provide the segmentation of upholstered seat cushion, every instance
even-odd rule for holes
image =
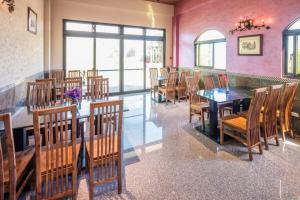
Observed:
[[[162,86],[162,87],[157,88],[160,89],[158,90],[164,93],[169,92],[174,92],[175,90],[175,88],[167,88],[166,86]]]
[[[222,123],[226,126],[232,127],[232,128],[240,130],[242,132],[246,132],[247,128],[247,119],[245,117],[237,115],[230,115],[228,116],[227,116],[223,118],[222,119]]]
[[[199,111],[199,112],[203,110],[203,109],[207,109],[209,107],[209,103],[205,102],[196,102],[198,103],[193,103],[191,104],[191,108],[192,110]]]

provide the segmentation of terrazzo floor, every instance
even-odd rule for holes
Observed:
[[[300,143],[299,139],[294,140],[290,139],[284,144],[280,141],[280,146],[270,145],[268,151],[264,151],[262,156],[255,152],[253,162],[248,161],[248,154],[246,148],[233,140],[226,142],[224,146],[219,145],[195,130],[195,126],[199,125],[196,119],[190,125],[188,121],[188,103],[183,101],[179,103],[166,105],[153,102],[148,93],[124,96],[124,103],[130,111],[124,114],[123,163],[123,192],[120,196],[115,189],[101,193],[95,194],[95,199],[145,200],[168,199],[172,200],[179,199],[205,200],[220,199],[257,199],[261,200],[272,199],[300,200]],[[78,199],[88,199],[87,175],[83,174],[80,179]]]
[[[123,96],[125,107],[131,111],[124,113],[123,136],[123,193],[118,196],[116,184],[112,184],[107,187],[95,187],[94,199],[105,200],[173,200],[181,199],[202,200],[254,200],[300,200],[300,136],[297,140],[289,139],[284,143],[280,142],[280,146],[270,145],[269,150],[260,155],[256,151],[253,162],[248,161],[248,153],[246,148],[233,140],[229,140],[222,146],[216,143],[197,131],[194,127],[199,126],[196,117],[190,125],[189,120],[189,107],[188,102],[183,101],[179,103],[166,105],[152,102],[149,93],[143,93]],[[87,181],[88,174],[84,170],[79,176],[78,200],[89,200]],[[34,191],[27,193],[25,199],[34,199]]]

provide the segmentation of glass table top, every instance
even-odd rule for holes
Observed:
[[[216,89],[208,90],[199,90],[197,93],[197,95],[208,100],[217,102],[218,103],[231,102],[236,100],[240,100],[248,98],[252,97],[251,96],[251,92],[252,90],[248,88],[230,88],[227,92],[225,88],[214,88]]]

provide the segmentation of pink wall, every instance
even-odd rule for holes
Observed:
[[[179,34],[178,40],[175,44],[179,45],[174,48],[177,53],[174,58],[174,61],[178,59],[178,67],[190,67],[194,66],[194,41],[198,35],[207,30],[212,29],[218,30],[226,36],[227,42],[227,71],[237,73],[278,77],[282,77],[282,31],[294,20],[300,16],[300,0],[251,0],[247,1],[243,0],[183,0],[175,7],[175,14],[178,26],[176,29]],[[263,56],[237,56],[237,37],[240,35],[251,35],[253,34],[264,34],[264,51]],[[229,34],[229,30],[233,28],[240,18],[246,16],[256,19],[260,23],[263,18],[266,23],[271,26],[270,30],[249,31],[240,33],[236,33],[233,35]]]

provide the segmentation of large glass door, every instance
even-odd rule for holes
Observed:
[[[66,69],[67,71],[72,70],[78,70],[85,71],[91,69],[93,69],[93,62],[94,58],[93,54],[94,48],[94,40],[93,38],[85,37],[68,37],[70,36],[66,37]]]
[[[96,69],[101,70],[101,75],[104,77],[109,78],[110,92],[114,93],[119,92],[120,92],[120,39],[115,39],[97,38],[96,41]]]
[[[124,92],[142,90],[144,89],[144,62],[145,58],[144,53],[144,40],[137,40],[125,39],[124,42],[124,57],[123,55],[124,61],[123,82]]]
[[[159,70],[158,68],[162,68],[164,64],[164,52],[163,48],[164,44],[163,41],[146,41],[146,88],[149,89],[151,85],[150,84],[150,76],[149,69],[152,68],[156,68]]]

